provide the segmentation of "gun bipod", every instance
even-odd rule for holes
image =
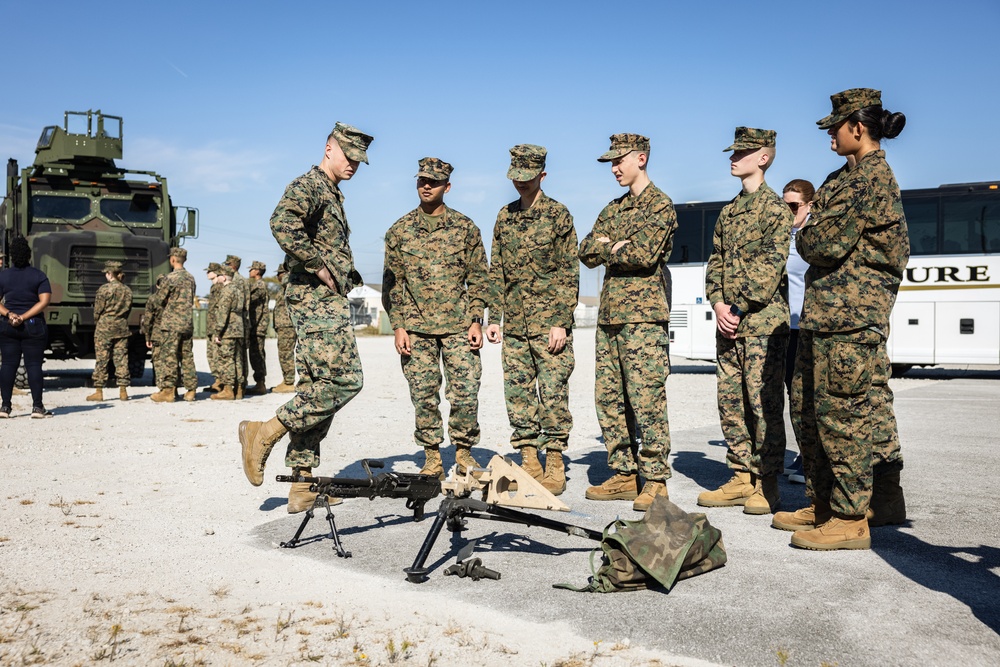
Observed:
[[[312,507],[307,510],[304,517],[292,539],[287,542],[280,542],[280,548],[294,548],[298,546],[300,542],[300,537],[309,521],[313,518],[316,508],[326,508],[326,519],[330,527],[330,536],[334,543],[333,548],[339,557],[345,558],[349,558],[353,555],[342,546],[336,526],[334,514],[329,503],[327,495],[321,493],[317,497]]]
[[[430,568],[426,567],[426,561],[442,529],[446,524],[451,533],[463,530],[467,524],[467,520],[473,518],[530,526],[535,526],[594,540],[599,542],[603,536],[602,532],[556,520],[467,497],[457,497],[450,493],[442,501],[437,514],[411,566],[404,570],[410,583],[421,583],[427,580]]]

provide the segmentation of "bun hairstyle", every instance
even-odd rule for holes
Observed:
[[[8,251],[11,262],[15,268],[25,268],[30,264],[31,256],[31,252],[30,247],[26,239],[22,236],[18,236],[11,240]]]
[[[892,139],[898,136],[905,127],[906,119],[904,114],[899,112],[890,112],[879,106],[869,106],[854,112],[846,119],[853,126],[861,122],[869,131],[869,135],[873,141],[880,141],[884,138]]]

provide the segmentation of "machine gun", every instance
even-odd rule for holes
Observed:
[[[298,475],[277,475],[276,482],[310,483],[310,491],[318,494],[313,506],[307,512],[291,541],[279,543],[282,548],[294,548],[299,545],[301,535],[317,508],[325,508],[335,552],[341,557],[351,557],[351,553],[345,550],[341,543],[328,497],[347,498],[357,498],[366,497],[370,500],[381,497],[406,499],[406,508],[413,511],[414,521],[423,519],[425,503],[441,494],[441,484],[437,477],[430,475],[390,472],[373,475],[371,468],[379,469],[384,467],[383,461],[364,459],[362,464],[367,474],[366,478],[317,477]]]
[[[464,476],[456,476],[440,485],[445,496],[440,505],[436,516],[411,566],[404,569],[408,582],[421,583],[426,581],[431,570],[425,564],[443,527],[454,533],[464,530],[470,518],[539,527],[600,542],[604,532],[510,508],[515,507],[531,509],[568,512],[570,508],[554,496],[529,474],[507,459],[496,454],[486,468],[475,471],[469,467]],[[477,540],[472,540],[459,554],[456,562],[444,572],[474,579],[500,579],[500,573],[483,566],[480,559],[472,557]],[[470,497],[474,491],[482,491],[482,500]]]

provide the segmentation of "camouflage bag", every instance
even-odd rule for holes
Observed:
[[[603,534],[601,545],[591,553],[591,568],[593,575],[585,587],[576,587],[569,584],[554,584],[553,587],[583,592],[613,592],[660,588],[669,591],[677,581],[701,574],[724,565],[727,558],[720,531],[709,523],[705,514],[685,512],[663,496],[656,496],[644,517],[637,521],[617,520],[608,525]],[[594,558],[600,549],[603,555],[600,567],[595,569]]]

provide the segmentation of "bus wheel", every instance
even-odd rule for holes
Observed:
[[[913,368],[913,364],[891,364],[891,373],[892,377],[901,377],[906,373]]]

